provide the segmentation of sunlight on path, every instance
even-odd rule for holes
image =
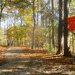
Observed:
[[[60,64],[53,64],[52,62],[48,64],[50,66],[47,66],[46,62],[42,61],[44,60],[40,60],[36,59],[36,58],[37,55],[38,57],[39,52],[38,55],[36,49],[32,54],[31,52],[27,50],[27,54],[26,51],[25,52],[22,48],[18,47],[11,47],[9,48],[8,48],[5,54],[5,59],[7,62],[5,65],[1,66],[0,67],[0,75],[75,75],[75,71],[70,71],[67,69],[71,69],[71,68],[75,70],[75,68],[71,67],[73,66],[68,66]],[[34,56],[35,53],[36,55],[36,56]]]
[[[23,50],[19,47],[11,47],[9,48],[8,48],[5,54],[5,60],[8,62],[12,62],[22,58],[23,56],[24,58],[24,54],[25,55]]]
[[[25,54],[23,50],[19,47],[12,47],[8,48],[5,54],[5,59],[7,62],[8,63],[0,67],[0,75],[31,75],[36,74],[41,75],[44,73],[37,71],[36,70],[34,67],[33,69],[34,65],[33,67],[29,65],[31,65],[30,62],[30,58],[28,57],[25,58]],[[36,63],[34,61],[33,65]],[[35,66],[36,68],[37,66],[38,65]]]

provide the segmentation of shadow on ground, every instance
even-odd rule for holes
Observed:
[[[5,65],[1,66],[0,67],[0,75],[11,75],[9,74],[14,75],[70,75],[68,74],[70,73],[66,74],[66,71],[75,71],[75,65],[72,65],[71,62],[71,58],[67,58],[62,56],[63,55],[56,55],[47,53],[45,50],[31,50],[23,49],[22,51],[22,48],[16,47],[12,48],[8,48],[5,55],[5,58],[7,62]]]

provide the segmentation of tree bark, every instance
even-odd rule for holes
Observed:
[[[58,49],[57,54],[61,54],[60,53],[62,49],[62,43],[61,45],[62,38],[62,0],[59,0],[59,19],[58,32]]]
[[[34,34],[35,30],[35,24],[36,26],[35,19],[35,10],[34,12],[35,8],[35,5],[34,7],[35,0],[33,0],[33,28],[32,39],[32,50],[35,46],[35,39],[33,38],[35,38]]]
[[[64,56],[69,56],[69,52],[68,41],[68,25],[67,21],[68,15],[68,6],[67,8],[68,4],[68,1],[70,0],[64,0]]]
[[[0,8],[1,6],[0,13],[0,29],[1,27],[1,20],[3,8],[4,8],[2,3],[3,1],[2,0],[0,1],[1,5]]]
[[[52,2],[52,22],[51,20],[52,26],[52,44],[54,48],[54,0],[50,1]]]

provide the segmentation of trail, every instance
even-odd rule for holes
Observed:
[[[54,55],[46,53],[44,50],[33,50],[27,49],[23,50],[23,48],[19,47],[9,47],[6,51],[5,56],[5,60],[8,62],[4,65],[0,66],[0,75],[75,75],[75,65],[70,65],[68,62],[69,59],[67,57],[67,59],[59,55]],[[65,64],[65,60],[67,61]],[[64,59],[64,63],[63,61]]]
[[[28,65],[29,61],[30,63],[30,58],[25,56],[25,54],[23,50],[19,47],[12,47],[8,48],[5,54],[5,59],[7,62],[8,63],[0,67],[0,75],[34,75],[38,74],[39,75],[44,74],[42,72],[38,72],[33,68],[29,65],[31,64]],[[34,64],[34,63],[33,62],[33,64]],[[30,67],[31,67],[31,68],[30,69]]]

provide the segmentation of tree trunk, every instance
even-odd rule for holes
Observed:
[[[4,1],[2,0],[0,2],[1,3],[0,10],[0,29],[1,27],[1,20],[3,8],[4,8],[2,2]]]
[[[35,5],[34,7],[35,0],[33,0],[33,28],[32,39],[32,50],[35,46],[34,47],[35,43],[35,39],[33,38],[35,38],[34,34],[35,30],[35,24],[36,26],[35,21],[35,10],[34,12],[35,8]]]
[[[62,49],[61,40],[62,42],[62,0],[59,0],[59,19],[58,32],[58,49],[57,54],[61,54],[60,53]]]
[[[69,56],[69,52],[68,41],[68,25],[67,21],[68,15],[68,6],[67,8],[68,4],[68,1],[70,0],[64,0],[64,56]]]
[[[52,26],[52,44],[54,48],[54,0],[50,1],[52,2],[52,22],[51,20]]]

